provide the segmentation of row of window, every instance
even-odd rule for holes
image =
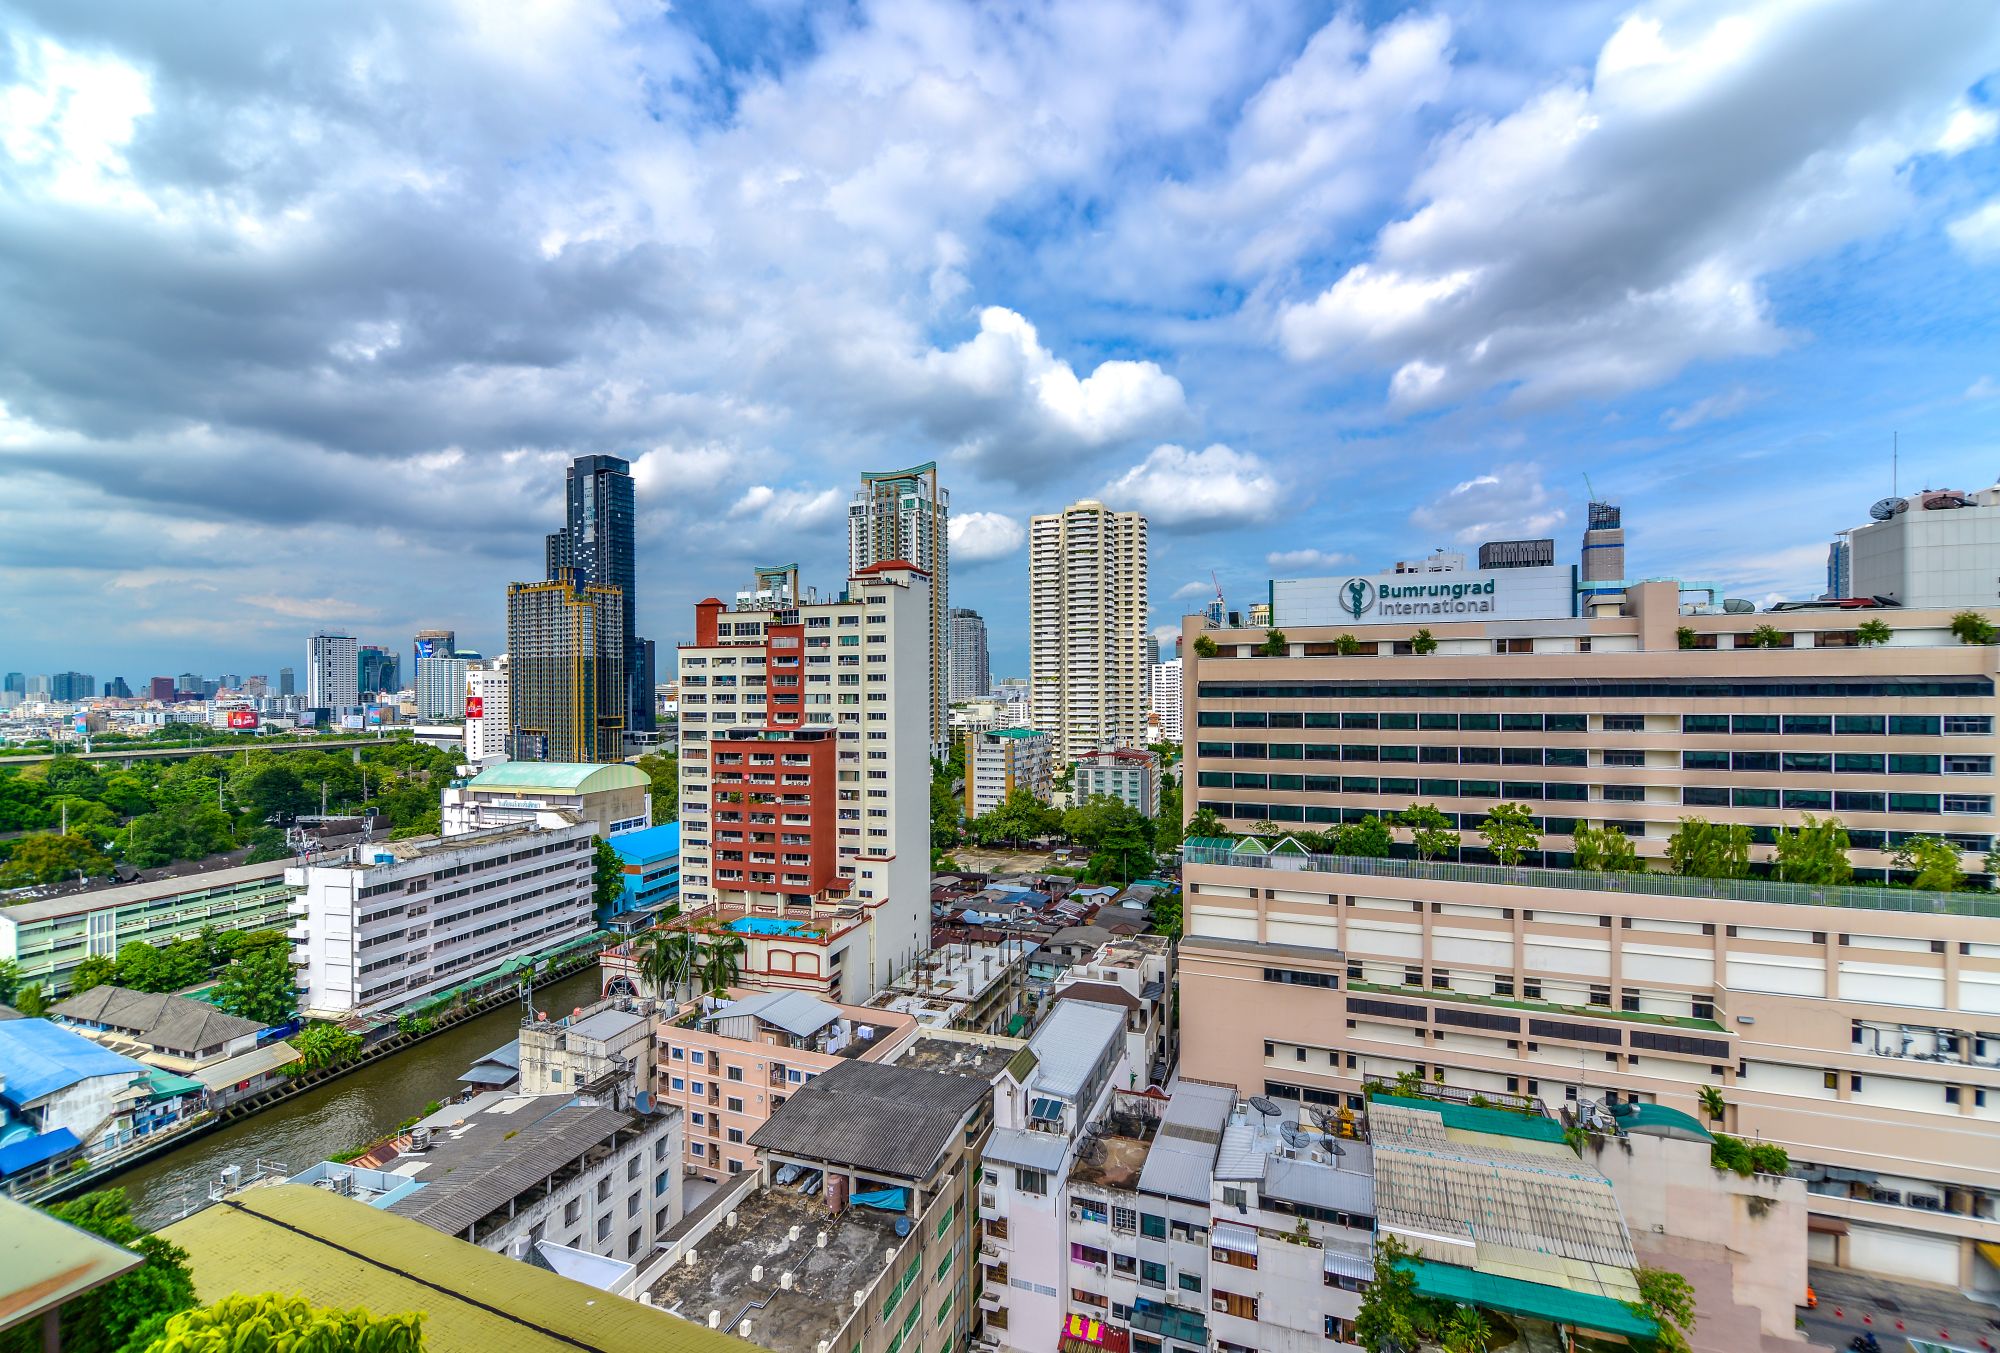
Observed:
[[[1589,716],[1579,713],[1504,713],[1229,710],[1207,709],[1198,712],[1199,727],[1254,729],[1296,729],[1537,732],[1581,733],[1590,731]],[[1947,736],[1990,735],[1994,727],[1990,715],[1764,714],[1751,715],[1685,714],[1679,716],[1679,730],[1685,734],[1816,736]],[[1645,732],[1648,716],[1640,714],[1607,714],[1598,716],[1600,732]]]
[[[1556,701],[1568,706],[1591,701],[1627,699],[1847,699],[1992,698],[1995,690],[1991,677],[1838,678],[1816,679],[1572,679],[1390,682],[1309,680],[1244,682],[1204,681],[1197,685],[1200,700],[1392,700],[1475,701],[1508,699]]]
[[[1341,743],[1293,743],[1198,741],[1197,754],[1202,760],[1233,760],[1492,765],[1586,768],[1590,765],[1588,748],[1564,748]],[[1687,750],[1680,753],[1681,769],[1771,773],[1933,775],[1975,776],[1993,774],[1994,758],[1986,754],[1900,754],[1831,752]],[[1605,750],[1601,762],[1606,767],[1645,768],[1644,751]],[[1201,772],[1204,783],[1217,772]]]
[[[1213,810],[1219,817],[1248,822],[1299,823],[1318,826],[1360,821],[1369,816],[1393,817],[1412,801],[1463,798],[1499,801],[1588,802],[1590,785],[1510,781],[1236,774],[1220,783],[1201,773],[1200,789],[1260,789],[1398,796],[1403,802],[1367,807],[1212,800],[1201,800],[1197,806]],[[1988,816],[1994,812],[1991,795],[1698,787],[1681,787],[1678,804],[1685,807],[1947,816]],[[1644,786],[1600,786],[1597,801],[1608,804],[1647,802]],[[1863,842],[1897,841],[1897,834],[1849,828],[1850,844],[1869,849]],[[1537,817],[1538,830],[1567,835],[1575,827],[1575,817]],[[1477,811],[1454,815],[1461,830],[1477,830],[1487,814]],[[1645,821],[1610,821],[1630,838],[1648,834]],[[1768,844],[1770,828],[1753,827],[1753,840]],[[1952,840],[1985,840],[1984,834],[1947,833]]]

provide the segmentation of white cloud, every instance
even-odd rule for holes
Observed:
[[[1684,408],[1669,409],[1662,416],[1669,430],[1684,431],[1708,422],[1729,418],[1758,402],[1763,397],[1760,393],[1739,385],[1703,398]]]
[[[1168,624],[1154,627],[1150,633],[1159,646],[1162,660],[1167,661],[1172,659],[1175,655],[1182,631],[1178,625]]]
[[[1913,158],[1966,146],[1989,134],[1980,111],[1947,112],[1992,64],[1991,17],[1946,7],[1917,36],[1893,6],[1787,4],[1728,14],[1695,7],[1626,18],[1603,45],[1589,80],[1548,87],[1502,117],[1469,117],[1441,138],[1409,190],[1415,209],[1382,228],[1369,251],[1315,295],[1277,309],[1274,336],[1291,359],[1390,375],[1389,406],[1406,412],[1469,399],[1497,386],[1527,404],[1627,392],[1660,383],[1696,361],[1771,354],[1789,341],[1764,293],[1763,279],[1777,270],[1892,226],[1914,204],[1906,169]],[[1953,235],[1969,251],[2000,246],[2000,207],[1959,223]]]
[[[1141,464],[1133,467],[1097,495],[1116,510],[1140,510],[1154,523],[1198,529],[1249,524],[1269,519],[1278,510],[1279,484],[1259,458],[1218,443],[1196,452],[1171,443],[1157,446]]]
[[[750,487],[728,510],[728,517],[738,519],[754,519],[766,527],[792,528],[815,528],[830,524],[840,513],[842,498],[840,491],[832,488],[814,490],[809,488],[777,489],[761,484]]]
[[[1198,598],[1210,598],[1215,594],[1216,586],[1212,580],[1199,580],[1186,583],[1175,589],[1171,594],[1172,600],[1188,600]]]
[[[1312,548],[1304,548],[1287,551],[1273,552],[1266,555],[1266,564],[1270,569],[1287,572],[1295,572],[1318,569],[1330,569],[1353,563],[1353,556],[1340,552],[1330,552]]]
[[[2000,396],[2000,383],[1990,376],[1981,375],[1966,390],[1963,397],[1968,400],[1978,401]]]
[[[1991,142],[2000,130],[2000,113],[1991,108],[1962,105],[1954,109],[1934,147],[1945,155],[1957,155]]]
[[[950,556],[953,563],[978,563],[1002,558],[1017,552],[1025,540],[1025,530],[1021,523],[1003,514],[990,512],[971,512],[953,516],[949,523]]]
[[[1975,210],[1952,221],[1946,227],[1948,235],[1963,253],[1977,261],[1984,261],[2000,256],[2000,197],[1996,197]]]
[[[1495,471],[1460,482],[1438,498],[1410,513],[1411,523],[1428,531],[1443,533],[1458,545],[1470,545],[1498,539],[1533,538],[1549,535],[1567,519],[1566,510],[1542,482],[1538,465],[1504,465]]]

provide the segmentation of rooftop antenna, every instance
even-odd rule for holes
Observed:
[[[1892,431],[1892,495],[1899,495],[1899,431]]]

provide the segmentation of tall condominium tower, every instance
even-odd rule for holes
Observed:
[[[456,656],[435,656],[417,660],[415,676],[415,689],[418,717],[428,719],[457,720],[463,717],[467,688],[467,674],[470,663],[468,658]]]
[[[1826,572],[1827,580],[1826,597],[1836,599],[1849,598],[1852,594],[1852,547],[1850,541],[1844,536],[1831,542],[1828,548]]]
[[[309,708],[341,709],[358,705],[358,644],[355,636],[320,632],[309,638],[307,670],[307,704]]]
[[[954,703],[985,697],[991,685],[987,627],[982,617],[973,610],[955,607],[950,610],[948,660],[949,702]]]
[[[509,714],[517,759],[609,763],[621,759],[625,725],[624,596],[616,587],[579,583],[573,570],[563,568],[557,580],[508,586]]]
[[[1034,516],[1031,525],[1031,580],[1030,653],[1033,727],[1054,734],[1059,765],[1104,746],[1144,746],[1149,673],[1146,662],[1148,559],[1148,531],[1146,517],[1134,512],[1114,512],[1095,500],[1083,500],[1056,514]]]
[[[623,596],[619,639],[624,686],[621,713],[626,730],[645,731],[654,729],[652,645],[635,636],[636,596],[635,496],[629,461],[607,454],[577,457],[567,471],[564,527],[545,538],[545,561],[549,579],[561,578],[563,569],[574,569],[578,587],[616,587]]]
[[[91,698],[97,694],[97,684],[93,675],[70,671],[53,674],[50,691],[53,700],[60,702],[67,702]]]
[[[464,734],[466,759],[475,763],[503,759],[507,756],[511,727],[510,656],[503,653],[497,659],[474,665],[465,674]]]
[[[749,943],[741,978],[749,986],[796,988],[852,1004],[866,999],[929,947],[929,639],[929,576],[910,564],[887,563],[860,569],[835,600],[800,592],[796,566],[759,570],[755,586],[729,604],[712,597],[695,605],[695,640],[680,649],[681,923],[726,923]]]
[[[358,650],[358,690],[365,695],[400,691],[400,666],[397,654],[387,648],[376,645],[362,645]]]
[[[287,667],[281,667],[279,671],[279,696],[291,696],[295,694],[295,674],[294,669]]]
[[[427,657],[452,656],[456,651],[456,636],[452,629],[427,629],[418,631],[413,638],[413,665]]]
[[[930,575],[929,653],[931,666],[929,738],[933,756],[942,756],[948,733],[949,578],[949,494],[941,486],[934,461],[903,470],[863,473],[862,486],[851,501],[849,511],[849,569],[853,574],[875,564],[899,561],[910,563]]]

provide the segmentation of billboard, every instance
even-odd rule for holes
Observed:
[[[483,698],[479,696],[467,696],[465,704],[465,718],[483,718]]]
[[[1456,620],[1508,620],[1565,618],[1576,614],[1576,579],[1573,565],[1555,565],[1481,570],[1414,571],[1339,578],[1272,579],[1273,625],[1340,626]]]
[[[366,707],[365,719],[367,727],[378,728],[384,723],[383,707],[379,705],[371,705]]]
[[[256,711],[244,709],[227,711],[227,727],[232,730],[256,730],[261,722]]]

